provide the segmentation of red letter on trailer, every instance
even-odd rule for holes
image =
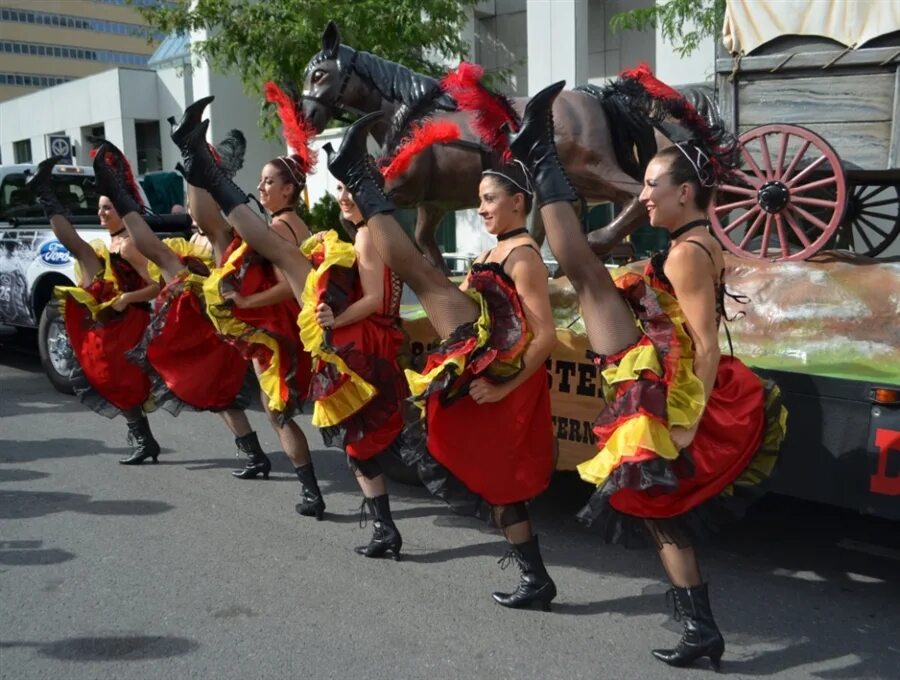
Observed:
[[[893,450],[900,455],[900,432],[891,430],[877,429],[875,436],[875,446],[879,450],[878,469],[875,475],[870,478],[870,492],[890,496],[900,495],[900,475],[888,476],[887,471],[888,455]]]

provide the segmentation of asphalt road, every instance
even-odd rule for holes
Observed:
[[[358,526],[359,494],[339,452],[325,449],[306,417],[300,419],[310,440],[328,506],[325,522],[296,515],[297,480],[258,407],[249,415],[276,466],[269,481],[237,481],[228,472],[239,464],[231,438],[218,418],[209,414],[153,415],[152,426],[164,449],[159,464],[128,468],[115,463],[126,451],[124,421],[101,418],[50,387],[28,342],[0,338],[0,678],[96,678],[137,679],[210,678],[523,679],[532,678],[706,678],[712,673],[705,664],[690,670],[669,669],[650,657],[649,648],[675,644],[679,629],[665,609],[666,582],[654,553],[605,546],[572,518],[587,490],[564,475],[535,503],[533,514],[549,568],[561,592],[551,613],[503,610],[490,599],[491,590],[514,587],[516,574],[497,565],[505,546],[495,533],[472,519],[456,517],[418,488],[393,485],[392,501],[406,553],[402,562],[363,559],[352,552],[372,531]],[[770,497],[700,555],[727,647],[722,670],[735,678],[900,678],[900,525],[821,507]]]

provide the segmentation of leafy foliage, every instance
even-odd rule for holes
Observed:
[[[680,56],[685,57],[696,51],[704,38],[718,36],[723,24],[726,4],[726,0],[669,0],[668,2],[617,14],[612,17],[610,25],[614,31],[660,29],[666,41],[673,45]]]
[[[337,231],[342,240],[351,241],[341,223],[339,206],[335,197],[328,193],[308,209],[302,202],[298,208],[298,212],[312,233],[333,229]]]
[[[138,9],[152,27],[165,33],[207,30],[208,39],[192,43],[193,54],[220,71],[237,70],[248,93],[260,93],[266,80],[301,80],[307,62],[321,47],[321,34],[328,21],[334,19],[340,28],[343,42],[357,49],[369,51],[418,71],[438,76],[446,69],[440,58],[461,58],[467,53],[467,45],[461,36],[466,20],[466,10],[479,0],[309,0],[181,0]]]

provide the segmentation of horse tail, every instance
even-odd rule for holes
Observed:
[[[646,115],[632,107],[627,99],[619,95],[612,86],[601,87],[590,84],[574,88],[574,91],[581,92],[596,100],[601,106],[608,119],[614,151],[617,163],[624,172],[638,181],[642,181],[647,166],[657,150],[654,126]]]
[[[664,122],[667,118],[674,119],[687,131],[691,141],[708,155],[719,180],[725,178],[736,165],[738,142],[726,129],[718,115],[704,117],[685,96],[656,78],[647,64],[641,64],[637,67],[623,72],[620,77],[603,89],[613,96],[622,99],[636,114],[644,117],[652,125],[665,131],[668,136],[672,136]]]

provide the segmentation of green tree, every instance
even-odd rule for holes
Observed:
[[[660,29],[664,39],[675,47],[680,56],[685,57],[694,52],[699,46],[703,38],[718,36],[721,31],[725,14],[726,0],[668,0],[667,2],[614,15],[609,24],[614,31],[627,30],[641,30]]]
[[[445,71],[440,58],[460,59],[467,53],[467,45],[461,36],[467,17],[467,10],[480,0],[257,0],[177,0],[138,9],[152,27],[165,33],[208,30],[209,39],[192,44],[193,53],[219,71],[237,71],[247,93],[259,94],[266,80],[301,79],[308,60],[321,49],[321,35],[328,21],[333,20],[338,24],[343,42],[357,49],[368,51],[421,72],[437,75]]]

